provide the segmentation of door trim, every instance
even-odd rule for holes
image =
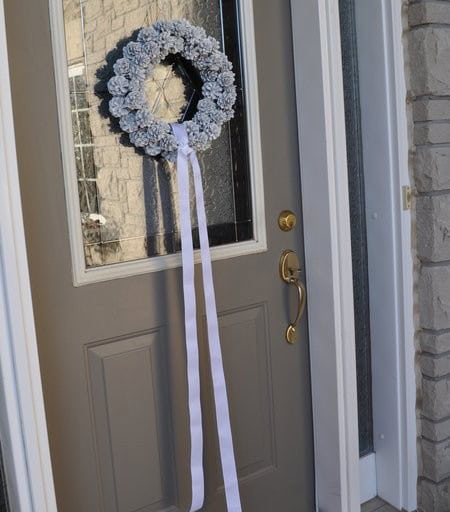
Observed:
[[[372,379],[376,489],[379,496],[397,508],[412,511],[417,508],[417,465],[416,396],[413,297],[413,262],[411,232],[411,210],[403,210],[402,187],[410,184],[409,167],[409,142],[406,100],[407,96],[403,39],[402,1],[388,1],[358,0],[355,4],[357,28],[360,77],[362,130],[366,193],[372,356]]]
[[[0,437],[2,441],[8,491],[11,509],[18,512],[56,512],[56,505],[37,349],[22,213],[16,154],[4,11],[4,3],[0,1],[0,65],[2,72],[0,79],[0,376]]]
[[[338,4],[337,0],[292,0],[293,36],[295,61],[300,160],[305,241],[306,275],[309,292],[309,303],[308,307],[315,448],[317,509],[326,512],[356,512],[360,509],[358,430],[351,246],[345,129],[345,121]],[[327,134],[324,139],[316,134]]]
[[[377,487],[376,468],[376,464],[375,453],[370,453],[362,457],[359,460],[360,488],[360,500],[361,504],[365,503],[370,500],[377,496]]]
[[[336,2],[332,0],[292,0],[299,120],[299,128],[308,286],[310,291],[309,306],[317,494],[317,504],[323,512],[359,512],[359,488],[357,434],[357,418],[350,238],[346,176],[345,130],[340,51],[339,16]],[[4,390],[13,390],[8,394],[9,404],[6,410],[11,432],[19,433],[18,425],[22,425],[21,433],[12,440],[13,452],[9,458],[9,465],[20,478],[16,478],[17,496],[20,503],[14,510],[23,511],[56,512],[56,507],[37,352],[20,198],[10,91],[9,76],[5,72],[0,75],[0,105],[2,117],[0,128],[0,176],[1,182],[0,221],[1,263],[6,280],[0,280],[0,308],[10,327],[4,334],[6,350],[0,350]],[[3,7],[1,1],[0,20],[0,61],[4,71],[8,69]],[[326,132],[326,140],[314,140],[315,127]],[[308,75],[299,72],[300,68],[309,70]]]

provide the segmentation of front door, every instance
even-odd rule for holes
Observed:
[[[71,0],[45,0],[6,0],[6,18],[21,187],[40,359],[57,502],[59,512],[90,512],[185,511],[190,503],[189,442],[181,269],[177,265],[179,238],[173,168],[140,153],[126,143],[105,111],[105,81],[118,48],[139,28],[160,19],[186,17],[220,39],[236,70],[239,89],[236,117],[209,152],[202,157],[210,239],[218,258],[213,265],[223,354],[243,509],[247,512],[312,512],[314,505],[313,443],[308,341],[306,315],[302,319],[296,344],[286,342],[286,327],[297,309],[295,287],[286,285],[279,277],[279,260],[284,249],[293,249],[299,256],[304,280],[296,109],[289,1],[257,0],[253,6],[252,23],[241,23],[252,11],[249,1]],[[197,296],[204,422],[206,493],[205,512],[225,512],[209,370],[202,293]],[[173,121],[186,114],[185,100],[196,96],[195,87],[174,63],[165,63],[147,89],[157,114]],[[252,54],[243,55],[244,42],[254,22],[258,89],[251,81]],[[289,208],[300,220],[290,232],[279,229],[278,215]],[[64,54],[66,86],[54,78],[62,69],[58,57]],[[70,140],[63,122],[72,119]],[[256,111],[247,106],[259,102],[259,123]],[[260,146],[254,130],[260,131]]]

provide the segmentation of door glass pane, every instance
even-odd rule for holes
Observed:
[[[126,43],[135,36],[138,29],[161,19],[187,19],[195,25],[203,26],[208,33],[219,40],[233,64],[237,79],[238,97],[235,116],[209,150],[199,156],[203,174],[210,241],[213,246],[253,239],[252,207],[250,189],[248,146],[238,24],[236,2],[213,0],[63,0],[65,29],[75,166],[78,181],[80,210],[86,267],[94,267],[173,253],[180,249],[176,191],[177,187],[175,165],[145,155],[130,144],[115,120],[108,115],[109,96],[106,85],[113,73],[112,66]],[[177,58],[171,57],[157,67],[147,86],[148,101],[156,115],[170,122],[182,121],[192,117],[201,94],[201,84],[195,83],[187,66]],[[194,227],[194,240],[198,245],[198,235]]]
[[[351,227],[354,305],[357,370],[359,438],[360,457],[373,451],[373,438],[371,356],[368,268],[364,186],[364,175],[361,130],[361,123],[359,99],[359,87],[354,0],[339,0],[340,14],[345,108],[347,145],[349,192]]]

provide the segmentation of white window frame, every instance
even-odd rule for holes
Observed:
[[[163,270],[181,266],[181,254],[173,254],[91,268],[86,268],[84,252],[74,148],[68,80],[68,70],[64,24],[64,14],[61,0],[49,0],[53,53],[58,104],[58,110],[67,207],[72,260],[73,284],[77,286]],[[211,249],[212,260],[225,259],[267,251],[265,210],[258,94],[258,88],[252,0],[241,0],[239,8],[240,32],[242,39],[243,71],[246,94],[247,122],[249,153],[253,227],[254,239],[247,241],[219,246]],[[200,252],[195,250],[195,261],[200,262]]]
[[[413,301],[413,265],[410,210],[403,210],[402,188],[410,184],[408,151],[409,147],[403,31],[402,0],[355,0],[360,82],[362,129],[366,203],[372,358],[372,378],[374,441],[374,453],[361,463],[362,494],[366,500],[373,494],[377,494],[399,510],[414,511],[417,507],[417,469],[416,394]]]

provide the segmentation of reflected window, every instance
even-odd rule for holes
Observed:
[[[187,19],[195,25],[203,26],[208,33],[222,42],[223,49],[233,63],[236,76],[238,95],[235,118],[226,126],[209,151],[199,155],[203,175],[210,244],[214,246],[253,240],[253,227],[244,85],[241,70],[238,9],[235,2],[215,0],[143,0],[139,2],[118,0],[63,0],[69,87],[72,116],[72,127],[85,258],[87,268],[175,253],[180,250],[176,171],[174,164],[147,156],[132,146],[108,111],[109,96],[106,85],[113,73],[112,66],[126,43],[135,37],[137,30],[160,19]],[[173,55],[156,68],[146,87],[149,104],[155,115],[169,122],[179,122],[192,118],[201,95],[201,84],[189,64]],[[198,245],[197,221],[193,217],[193,240]]]

